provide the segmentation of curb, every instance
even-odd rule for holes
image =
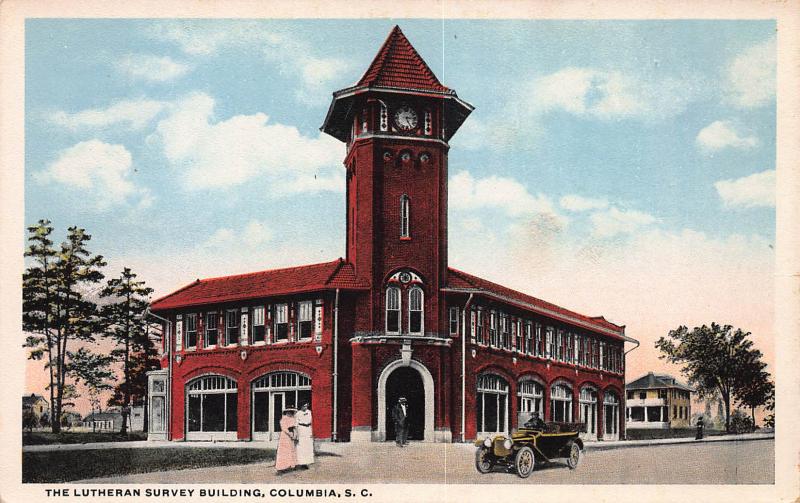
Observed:
[[[711,437],[701,440],[689,440],[681,439],[653,441],[623,441],[615,443],[605,443],[601,442],[591,443],[585,443],[585,451],[593,450],[597,451],[643,447],[654,447],[668,445],[674,445],[697,444],[721,442],[734,442],[767,440],[774,439],[774,434],[755,437],[749,437],[727,436]]]

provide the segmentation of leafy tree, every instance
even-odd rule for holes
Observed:
[[[70,374],[74,377],[76,384],[82,384],[87,390],[88,394],[88,398],[92,407],[92,413],[95,413],[97,408],[100,413],[100,394],[104,391],[112,388],[109,382],[116,379],[116,378],[110,367],[114,360],[112,356],[93,353],[83,346],[78,351],[70,353],[69,370]]]
[[[133,394],[141,394],[141,378],[147,379],[141,368],[143,362],[146,367],[150,354],[156,354],[152,343],[149,339],[146,324],[143,320],[143,315],[148,306],[150,293],[154,290],[146,286],[144,281],[137,280],[137,275],[125,267],[119,277],[109,279],[100,296],[112,301],[101,308],[103,321],[106,325],[106,335],[112,338],[116,345],[110,355],[123,364],[123,380],[117,388],[114,398],[122,398],[116,402],[122,406],[122,434],[127,433],[127,422]],[[136,357],[143,358],[144,362],[136,361]],[[132,382],[135,376],[137,383]]]
[[[744,357],[735,390],[735,396],[737,401],[742,405],[750,408],[751,414],[751,422],[755,427],[755,410],[759,407],[767,407],[770,403],[774,404],[774,385],[770,378],[770,374],[764,370],[767,365],[762,360],[762,353],[755,348]]]
[[[104,278],[100,268],[106,265],[101,256],[92,256],[86,246],[91,237],[85,230],[74,226],[69,228],[66,239],[57,250],[53,248],[50,236],[53,229],[48,220],[40,220],[37,224],[28,228],[30,245],[24,254],[31,259],[31,265],[23,274],[23,330],[28,333],[25,344],[29,351],[29,359],[41,360],[46,357],[45,367],[49,370],[51,403],[50,418],[60,418],[64,402],[70,395],[68,365],[69,349],[76,341],[93,342],[99,329],[96,304],[89,299],[89,287]],[[51,421],[52,431],[56,433],[60,432],[60,421]]]
[[[663,353],[658,357],[682,366],[682,371],[688,378],[690,383],[695,386],[701,399],[717,392],[724,403],[725,421],[726,431],[730,431],[730,417],[731,403],[735,394],[742,385],[740,374],[746,369],[751,357],[753,342],[749,339],[750,333],[728,325],[722,326],[713,322],[710,327],[705,325],[689,330],[685,325],[669,332],[668,337],[660,337],[654,346]]]

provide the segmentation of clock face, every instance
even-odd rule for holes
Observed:
[[[413,129],[417,126],[418,118],[417,114],[409,105],[403,105],[397,109],[394,115],[394,119],[395,123],[399,129],[406,131]]]

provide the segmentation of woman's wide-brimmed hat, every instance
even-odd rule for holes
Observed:
[[[288,407],[283,410],[284,415],[285,414],[290,412],[292,413],[297,412],[297,409],[293,407]]]

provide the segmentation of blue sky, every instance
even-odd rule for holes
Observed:
[[[444,84],[477,108],[450,144],[450,264],[591,314],[602,314],[655,337],[670,327],[711,316],[770,331],[771,294],[758,291],[771,277],[774,235],[775,103],[775,23],[771,21],[589,21],[353,20],[33,20],[26,23],[26,223],[49,217],[60,231],[76,223],[93,234],[93,250],[106,256],[112,269],[128,264],[162,294],[199,277],[334,259],[344,253],[343,145],[319,132],[332,92],[357,81],[396,22]]]

